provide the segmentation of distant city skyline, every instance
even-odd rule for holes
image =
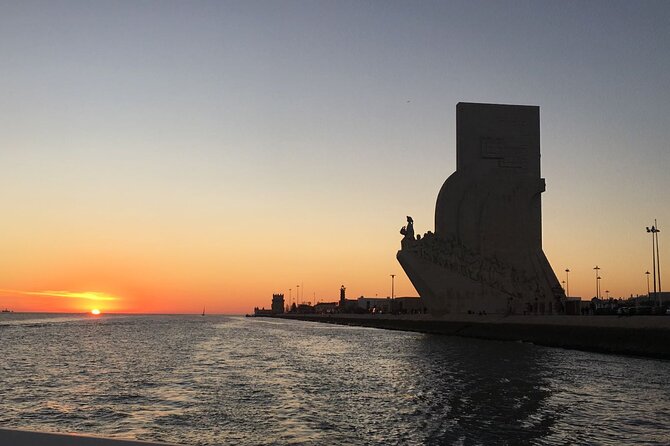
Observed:
[[[460,102],[538,105],[541,125],[541,174],[548,184],[542,196],[543,249],[561,282],[569,278],[570,295],[589,299],[597,293],[593,267],[599,265],[600,289],[615,298],[647,293],[647,271],[652,271],[651,237],[645,230],[658,220],[661,273],[669,285],[670,174],[670,2],[595,1],[312,2],[305,1],[92,3],[81,1],[0,2],[0,58],[3,72],[0,105],[0,198],[4,211],[0,226],[0,307],[20,311],[68,311],[173,312],[244,313],[268,303],[273,293],[296,294],[297,284],[307,300],[336,300],[342,283],[350,296],[399,296],[417,295],[395,258],[406,216],[413,216],[417,233],[433,230],[437,190],[455,169],[455,105]]]

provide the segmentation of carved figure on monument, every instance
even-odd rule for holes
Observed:
[[[407,225],[402,227],[400,233],[404,236],[401,243],[403,246],[411,242],[415,241],[415,238],[413,224],[413,220],[411,216],[407,216]]]
[[[457,170],[445,182],[438,195],[435,216],[435,231],[415,239],[412,218],[407,216],[408,224],[400,230],[403,237],[397,258],[415,287],[433,313],[465,312],[470,309],[490,313],[521,313],[531,308],[536,312],[560,311],[563,291],[542,250],[541,235],[541,194],[545,189],[545,182],[540,176],[539,107],[530,106],[460,103],[457,107]]]

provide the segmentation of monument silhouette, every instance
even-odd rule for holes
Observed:
[[[565,294],[542,249],[541,194],[545,189],[545,181],[540,176],[540,151],[539,106],[459,103],[457,107],[457,170],[444,183],[437,197],[434,231],[415,238],[412,217],[407,217],[408,224],[401,231],[404,237],[396,257],[432,314],[473,312],[482,313],[549,314],[562,312]]]

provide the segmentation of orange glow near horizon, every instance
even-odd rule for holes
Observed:
[[[95,315],[103,311],[118,310],[123,308],[125,299],[119,297],[105,292],[95,291],[70,291],[61,289],[57,290],[44,290],[36,291],[12,290],[2,289],[0,292],[5,301],[16,311],[59,312],[73,312],[90,311]],[[94,314],[91,310],[91,302],[96,305],[95,310],[99,312]]]
[[[193,223],[198,231],[183,233],[192,226],[174,227],[176,218],[161,225],[159,231],[138,224],[135,229],[117,233],[119,227],[105,227],[105,240],[86,235],[69,233],[67,246],[60,246],[64,238],[44,239],[31,251],[15,238],[7,241],[8,252],[18,253],[12,257],[0,257],[1,280],[0,307],[19,312],[89,313],[93,307],[104,313],[160,313],[199,314],[205,305],[208,314],[243,314],[252,312],[254,307],[269,307],[273,293],[284,293],[287,303],[299,289],[301,302],[334,302],[338,300],[340,286],[345,285],[347,298],[391,296],[391,274],[395,274],[395,296],[418,296],[395,258],[400,236],[393,225],[361,215],[356,220],[318,220],[296,232],[284,221],[275,221],[269,230],[265,218],[242,221],[231,220],[225,231],[212,227],[207,219]],[[608,255],[599,248],[598,239],[591,233],[571,226],[566,229],[555,206],[548,205],[545,210],[543,247],[560,281],[565,279],[564,271],[568,266],[571,271],[569,279],[571,295],[589,300],[594,294],[593,266],[597,263],[601,266],[602,288],[617,298],[646,293],[644,270],[652,268],[644,262],[650,257],[647,235],[643,230],[645,222],[631,221],[620,232],[638,236],[619,239],[616,249],[627,252],[627,256]],[[432,229],[432,207],[414,214],[418,234]],[[565,238],[566,231],[571,233],[574,244]],[[397,226],[403,224],[403,218],[397,218]]]
[[[101,313],[102,312],[98,309],[92,309],[91,312],[91,314],[96,315],[100,315]]]

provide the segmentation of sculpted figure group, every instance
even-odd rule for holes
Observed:
[[[418,234],[415,239],[412,217],[407,216],[408,225],[402,227],[400,232],[404,237],[401,242],[403,250],[415,253],[420,257],[434,264],[491,287],[505,294],[511,299],[532,295],[538,300],[542,300],[547,297],[536,280],[525,272],[505,263],[495,256],[489,258],[485,257],[459,242],[454,237],[442,238],[429,231],[422,237]]]

